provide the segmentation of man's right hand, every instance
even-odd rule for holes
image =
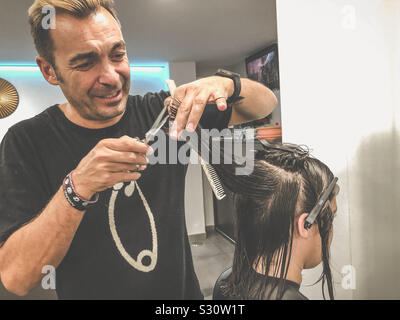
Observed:
[[[146,154],[151,153],[152,149],[146,144],[128,136],[124,136],[116,139],[111,138],[102,140],[84,157],[72,173],[72,179],[77,193],[87,200],[91,199],[94,194],[109,188],[120,182],[128,182],[139,179],[141,175],[138,171],[144,170],[148,162]]]
[[[7,290],[21,296],[26,295],[43,278],[42,269],[44,265],[50,265],[57,268],[67,253],[78,227],[82,220],[83,215],[71,206],[65,198],[61,186],[43,210],[33,219],[10,235],[8,239],[0,245],[0,265],[1,281]],[[127,182],[139,179],[141,173],[135,172],[127,172],[137,170],[136,165],[143,166],[139,169],[143,170],[147,164],[146,153],[152,151],[148,145],[130,137],[126,136],[116,139],[105,139],[99,142],[80,162],[71,174],[77,193],[88,200],[96,193],[111,187],[120,182]]]

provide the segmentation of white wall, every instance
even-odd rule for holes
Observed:
[[[186,227],[189,235],[205,234],[205,218],[203,190],[202,167],[198,164],[193,164],[189,163],[186,177],[185,200]],[[170,62],[170,78],[174,80],[177,86],[179,86],[196,80],[196,66],[195,62],[192,62]],[[195,155],[191,154],[192,158]]]
[[[18,92],[20,101],[16,110],[9,116],[0,120],[0,140],[2,140],[9,127],[18,122],[32,117],[41,112],[51,105],[58,103],[64,103],[66,100],[59,88],[49,85],[43,78],[39,72],[0,72],[0,77],[5,79],[14,85]]]
[[[400,298],[400,242],[397,237],[400,224],[400,201],[398,197],[400,174],[399,140],[400,64],[400,2],[395,0],[277,0],[278,37],[280,57],[282,117],[284,141],[305,144],[311,147],[314,155],[324,161],[338,177],[341,191],[338,197],[338,213],[334,223],[334,236],[331,251],[337,299],[373,299]],[[318,279],[321,269],[304,272],[304,280],[301,289],[309,298],[321,298],[320,285],[306,288],[304,284],[311,284]],[[353,265],[356,272],[356,290],[346,290],[341,286],[342,276],[340,272],[344,265]]]
[[[170,78],[174,80],[177,86],[179,86],[196,80],[196,66],[195,62],[191,61],[185,61],[181,62],[170,62],[169,64],[170,74]]]

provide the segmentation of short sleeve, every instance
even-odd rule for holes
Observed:
[[[38,162],[32,149],[26,134],[19,135],[11,131],[11,128],[4,137],[0,145],[0,242],[4,242],[11,234],[39,214],[49,200],[41,183],[38,167]]]

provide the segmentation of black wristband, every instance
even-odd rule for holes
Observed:
[[[214,75],[229,78],[234,82],[234,91],[232,95],[232,96],[227,99],[227,103],[230,104],[234,103],[243,99],[244,99],[241,95],[240,97],[241,89],[241,81],[240,74],[229,71],[222,69],[218,69],[218,71]]]
[[[97,193],[93,196],[91,200],[87,200],[81,197],[76,191],[72,181],[71,175],[71,171],[65,178],[63,182],[63,188],[64,194],[67,200],[72,207],[80,211],[84,211],[89,207],[97,202],[99,197],[99,194]]]

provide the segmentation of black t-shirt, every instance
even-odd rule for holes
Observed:
[[[285,280],[283,290],[283,294],[281,300],[307,300],[309,299],[299,291],[300,285],[297,283],[289,280]],[[228,278],[232,272],[232,268],[229,268],[223,272],[217,280],[214,288],[213,295],[213,300],[231,300],[231,298],[224,295],[222,287],[226,284]],[[265,300],[275,300],[278,292],[277,286],[280,280],[279,278],[272,277],[268,277],[268,284],[264,292]],[[253,270],[254,271],[255,281],[252,288],[254,295],[259,287],[264,283],[265,277],[264,275],[260,274]],[[250,293],[250,299],[255,296]]]
[[[65,257],[56,270],[56,291],[60,299],[203,299],[193,265],[191,251],[186,230],[184,208],[184,188],[187,166],[180,164],[156,164],[148,166],[137,183],[121,183],[100,193],[99,201],[86,211]],[[162,91],[155,94],[151,93],[141,96],[129,96],[125,113],[117,124],[103,129],[90,129],[78,126],[68,120],[56,104],[31,119],[22,121],[9,129],[0,145],[0,242],[5,241],[11,234],[40,213],[57,191],[67,173],[76,168],[78,164],[100,140],[107,138],[118,138],[124,135],[143,138],[162,109],[164,100],[170,93]],[[229,122],[231,107],[222,113],[213,105],[207,105],[200,121],[204,128],[225,128]]]

